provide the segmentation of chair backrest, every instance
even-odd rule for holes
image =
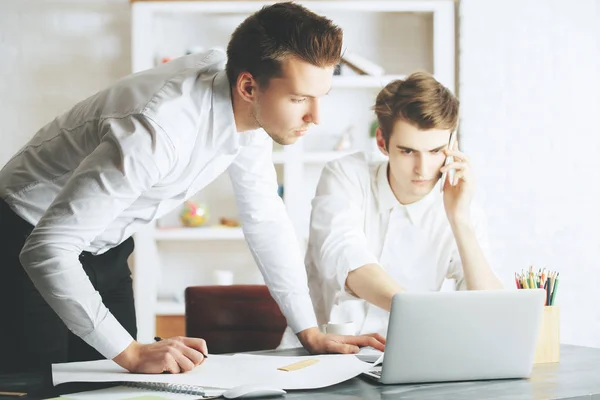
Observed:
[[[218,354],[247,351],[268,350],[276,348],[280,342],[287,324],[278,306],[270,294],[267,287],[263,285],[234,285],[230,286],[195,286],[186,288],[185,292],[186,318],[186,336],[203,338],[207,341],[209,352],[213,354]]]

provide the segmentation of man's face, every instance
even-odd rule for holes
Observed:
[[[269,85],[265,88],[259,88],[258,95],[253,103],[252,110],[254,117],[262,128],[270,135],[275,142],[284,145],[295,143],[299,137],[303,136],[310,125],[319,123],[319,111],[320,99],[329,92],[332,82],[333,66],[324,68],[318,67],[294,57],[290,57],[282,61],[282,76],[270,79]]]
[[[380,149],[389,156],[389,180],[394,193],[401,203],[408,204],[418,201],[428,194],[434,187],[441,175],[440,170],[445,160],[445,155],[443,151],[447,146],[451,130],[443,129],[436,129],[422,130],[408,122],[397,120],[393,127],[387,151],[384,146],[384,141],[379,129],[377,133],[377,139]]]

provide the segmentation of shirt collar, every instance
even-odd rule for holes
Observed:
[[[215,75],[213,82],[213,97],[212,101],[214,132],[225,135],[231,138],[233,143],[231,151],[234,151],[241,146],[249,146],[257,140],[270,140],[269,136],[262,128],[241,132],[237,132],[233,110],[233,105],[231,97],[231,87],[226,73],[223,69]]]
[[[427,195],[417,202],[406,205],[400,204],[391,189],[388,178],[388,163],[386,162],[379,165],[377,172],[377,194],[379,213],[388,212],[393,208],[396,207],[405,209],[413,225],[419,225],[423,217],[427,211],[436,201],[441,198],[439,191],[439,185],[435,185],[431,191]]]
[[[387,212],[399,203],[392,191],[389,184],[387,170],[388,172],[388,161],[380,164],[377,168],[376,176],[377,188],[377,196],[379,212],[382,213]]]
[[[231,97],[231,88],[225,71],[221,70],[214,77],[212,86],[213,94],[212,98],[213,130],[216,133],[231,137],[233,140],[234,148],[238,147],[240,139],[236,128]]]

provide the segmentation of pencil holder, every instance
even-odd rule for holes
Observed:
[[[545,306],[543,311],[540,330],[536,344],[536,351],[534,359],[534,363],[554,363],[559,362],[560,356],[560,308],[557,306]]]

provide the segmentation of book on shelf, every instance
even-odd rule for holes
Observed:
[[[361,75],[380,76],[385,74],[384,68],[368,59],[355,53],[350,52],[346,51],[342,56],[341,62],[351,68],[352,70]]]

